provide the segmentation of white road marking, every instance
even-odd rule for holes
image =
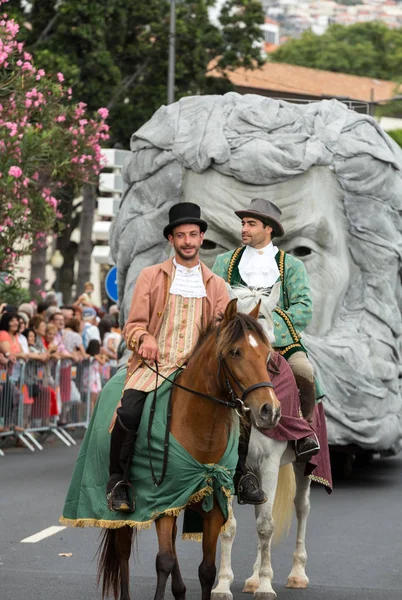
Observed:
[[[249,334],[249,341],[251,346],[255,348],[258,346],[258,343],[252,334]]]
[[[35,543],[40,541],[55,534],[67,528],[64,526],[51,526],[33,535],[22,540],[21,539],[21,543]]]

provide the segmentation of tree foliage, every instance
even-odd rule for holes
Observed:
[[[11,19],[4,17],[0,21],[0,197],[0,271],[6,271],[12,268],[18,257],[29,252],[38,239],[44,240],[47,233],[61,216],[59,209],[60,197],[65,189],[78,190],[84,182],[95,181],[102,166],[100,143],[108,137],[107,128],[103,120],[107,115],[107,109],[100,109],[96,118],[91,118],[88,114],[84,103],[73,103],[70,89],[64,85],[64,76],[60,71],[50,76],[34,65],[31,54],[26,51],[24,44],[18,41],[18,25]]]
[[[280,62],[326,70],[347,73],[380,79],[386,79],[398,81],[402,76],[402,29],[388,29],[384,23],[374,21],[346,26],[335,24],[330,26],[324,34],[320,36],[308,31],[303,33],[300,39],[291,39],[281,46],[271,57],[273,61]]]
[[[86,103],[91,111],[101,105],[110,108],[111,142],[127,146],[131,134],[147,120],[160,105],[166,103],[170,6],[170,0],[31,0],[29,13],[24,8],[27,4],[21,0],[12,0],[11,5],[22,26],[27,44],[37,63],[50,72],[62,71],[73,90],[73,98]],[[219,27],[211,21],[209,12],[218,0],[181,0],[177,2],[176,47],[176,99],[186,95],[211,92],[230,88],[230,83],[208,78],[207,69],[213,59],[220,70],[242,66],[252,67],[261,62],[260,49],[256,43],[262,39],[261,25],[264,18],[261,3],[255,0],[226,0],[222,7]]]

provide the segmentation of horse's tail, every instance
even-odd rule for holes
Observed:
[[[132,541],[131,536],[135,537],[136,530],[129,531],[128,526],[121,529],[105,529],[101,535],[102,537],[100,546],[97,553],[98,557],[97,584],[99,585],[102,579],[102,599],[109,596],[111,592],[116,600],[119,598],[122,573],[121,572],[121,557],[116,544],[121,543],[122,535],[127,534],[127,539],[124,544],[129,557]],[[127,541],[129,545],[127,549]]]
[[[276,493],[273,508],[274,529],[273,542],[275,544],[288,534],[292,519],[295,493],[296,491],[296,485],[294,472],[292,464],[290,463],[280,467],[279,472]]]

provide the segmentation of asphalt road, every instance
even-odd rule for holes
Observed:
[[[379,460],[359,471],[348,482],[336,482],[332,496],[328,496],[322,487],[314,486],[312,493],[312,504],[307,537],[309,588],[301,591],[286,590],[284,586],[290,569],[294,540],[294,524],[288,538],[273,552],[274,584],[279,600],[370,600],[402,600],[402,457]],[[21,543],[24,539],[58,524],[78,448],[67,448],[48,440],[43,452],[31,453],[24,449],[9,449],[4,457],[0,457],[0,600],[93,600],[102,598],[96,586],[96,563],[95,556],[99,541],[99,530],[64,529],[54,535],[33,543]],[[235,580],[233,591],[235,600],[252,598],[241,593],[243,581],[250,575],[255,555],[256,539],[253,512],[249,507],[236,507],[238,534],[234,549],[234,563]],[[154,564],[157,550],[155,530],[139,533],[138,556],[132,567],[132,599],[153,599],[155,585]],[[178,547],[182,572],[188,587],[187,600],[200,599],[197,571],[202,549],[198,543],[180,541]],[[61,557],[60,553],[71,553],[72,557]],[[173,598],[168,592],[166,598]]]

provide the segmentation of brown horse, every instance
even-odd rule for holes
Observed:
[[[172,397],[172,410],[171,433],[182,446],[201,464],[218,463],[226,450],[230,428],[234,421],[234,405],[250,410],[251,420],[257,426],[263,428],[276,427],[280,417],[280,404],[269,381],[267,369],[271,346],[257,321],[259,305],[248,315],[237,312],[237,300],[232,300],[227,307],[221,323],[216,327],[210,327],[202,336],[187,365],[177,381],[184,387],[192,389],[193,393],[175,386]],[[103,579],[103,597],[112,591],[116,600],[120,590],[120,600],[130,600],[129,589],[129,561],[133,531],[128,525],[118,529],[107,529],[104,534],[99,560],[98,577]],[[168,577],[172,576],[171,589],[175,600],[186,600],[186,588],[181,576],[175,546],[177,528],[176,517],[164,515],[156,521],[159,550],[156,560],[157,578],[157,587],[154,600],[162,600],[165,596],[165,590]],[[199,567],[199,578],[202,590],[202,600],[210,600],[216,573],[215,561],[217,540],[225,519],[215,498],[213,509],[208,512],[203,511],[199,502],[190,506],[201,514],[203,522],[203,559]]]

